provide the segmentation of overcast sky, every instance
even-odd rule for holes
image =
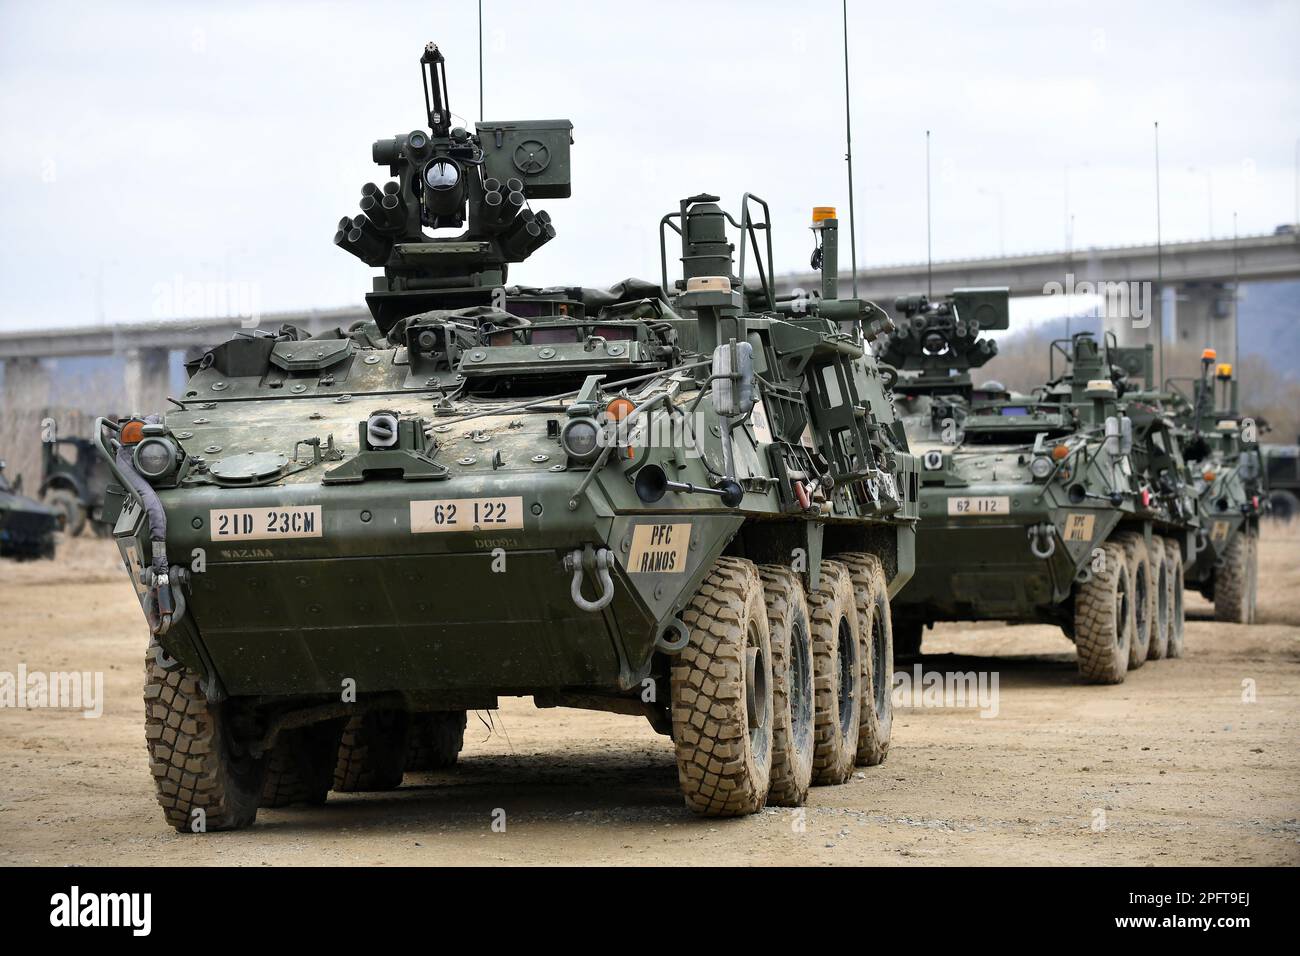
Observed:
[[[369,162],[371,142],[424,124],[417,58],[430,38],[447,54],[451,106],[468,123],[478,118],[476,4],[471,0],[411,3],[38,3],[0,2],[0,329],[137,320],[172,312],[174,289],[226,282],[264,311],[359,304],[371,270],[330,243],[337,219],[355,212],[361,184],[386,173]],[[1242,234],[1266,232],[1295,217],[1296,155],[1300,126],[1300,3],[1296,2],[849,3],[858,257],[868,265],[925,259],[925,129],[931,129],[935,259],[1064,248],[1070,210],[1075,247],[1150,241],[1156,235],[1152,121],[1160,120],[1165,239],[1231,235],[1234,210]],[[485,0],[485,102],[487,119],[571,118],[575,127],[572,198],[533,203],[550,211],[560,236],[510,275],[525,283],[608,284],[628,275],[659,276],[657,222],[684,195],[713,190],[734,206],[746,189],[772,202],[779,272],[805,267],[812,242],[806,227],[812,205],[835,204],[847,219],[840,5],[834,1],[524,3]]]

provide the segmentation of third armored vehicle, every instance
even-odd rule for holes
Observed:
[[[244,827],[262,806],[323,801],[329,791],[392,789],[409,772],[455,762],[470,710],[494,708],[501,696],[643,716],[674,741],[680,785],[691,810],[728,816],[804,801],[810,782],[843,783],[857,764],[879,764],[890,746],[892,655],[890,597],[912,574],[917,470],[867,342],[889,326],[872,304],[838,297],[835,215],[821,209],[814,225],[825,262],[820,296],[780,302],[771,290],[770,224],[763,201],[747,195],[735,217],[706,194],[685,199],[660,225],[680,235],[683,277],[669,289],[667,244],[661,284],[629,280],[607,290],[507,285],[507,270],[556,235],[550,217],[529,201],[569,196],[569,121],[479,122],[473,131],[450,124],[442,54],[431,43],[422,58],[429,126],[376,143],[372,155],[395,179],[362,189],[362,214],[342,221],[334,242],[381,270],[367,299],[375,321],[308,339],[292,328],[225,341],[196,360],[178,406],[96,430],[128,499],[113,534],[135,578],[154,641],[147,659],[147,735],[158,796],[169,822],[180,829]]]
[[[55,534],[59,526],[59,515],[55,510],[22,495],[21,490],[13,487],[4,473],[4,462],[0,460],[0,557],[27,560],[41,558],[53,558],[55,553]]]

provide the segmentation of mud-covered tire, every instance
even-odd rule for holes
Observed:
[[[1221,565],[1215,570],[1214,589],[1215,621],[1243,624],[1253,624],[1255,617],[1258,568],[1257,533],[1247,527],[1233,537],[1225,551]]]
[[[1166,647],[1166,657],[1170,659],[1179,658],[1183,655],[1185,623],[1184,594],[1185,585],[1183,556],[1181,547],[1176,540],[1170,538],[1165,540],[1165,549],[1172,599],[1170,610],[1168,640]]]
[[[773,688],[773,754],[767,805],[795,807],[804,805],[811,784],[815,741],[815,722],[816,708],[812,642],[806,597],[801,579],[790,568],[778,565],[762,565],[759,569],[764,591],[772,656]]]
[[[391,790],[400,787],[405,770],[411,716],[406,711],[390,710],[374,710],[350,718],[343,731],[334,772],[333,789],[340,792],[362,792]]]
[[[1075,638],[1080,676],[1085,682],[1101,684],[1122,683],[1127,672],[1134,625],[1133,590],[1126,550],[1120,542],[1111,540],[1103,544],[1103,571],[1094,570],[1086,583],[1077,586],[1074,606]]]
[[[1132,637],[1130,641],[1128,669],[1135,670],[1143,665],[1148,657],[1158,604],[1155,586],[1156,574],[1144,536],[1137,532],[1123,532],[1114,539],[1123,545],[1128,563],[1134,613],[1134,625]]]
[[[332,786],[343,726],[339,720],[282,731],[266,758],[266,767],[260,802],[261,807],[272,808],[298,804],[318,805],[325,803]]]
[[[181,832],[232,830],[250,826],[256,818],[265,764],[240,750],[231,727],[229,703],[214,704],[205,697],[199,676],[174,660],[168,667],[156,643],[151,643],[145,659],[145,734],[158,801],[168,823]]]
[[[755,813],[763,807],[768,793],[773,754],[772,652],[762,583],[754,563],[734,557],[719,557],[681,616],[690,631],[689,643],[674,659],[670,674],[672,726],[679,781],[687,807],[702,816],[729,817]]]
[[[1169,542],[1161,537],[1154,537],[1149,552],[1155,585],[1154,590],[1156,601],[1155,613],[1152,620],[1152,632],[1147,656],[1148,660],[1164,659],[1168,654],[1171,624],[1176,598],[1174,591],[1174,575],[1168,550]]]
[[[417,713],[412,715],[405,768],[406,772],[423,772],[443,769],[454,765],[463,746],[467,719],[466,712],[462,710]]]
[[[1280,489],[1270,492],[1269,497],[1269,507],[1268,516],[1273,520],[1281,522],[1290,522],[1300,516],[1300,498],[1288,490]]]
[[[894,652],[896,658],[904,658],[919,657],[922,652],[923,638],[925,627],[920,621],[904,619],[893,619],[893,632]]]
[[[86,526],[87,518],[86,510],[81,501],[75,493],[65,488],[49,488],[42,496],[43,503],[59,512],[63,516],[62,529],[64,533],[71,537],[79,536]]]
[[[863,670],[861,662],[861,642],[854,590],[848,568],[836,561],[822,561],[820,568],[819,586],[807,595],[813,640],[816,712],[813,782],[816,786],[840,784],[849,779],[856,763],[863,697]]]
[[[848,569],[854,589],[859,628],[860,656],[863,678],[856,763],[865,766],[877,766],[888,756],[892,729],[892,689],[894,665],[894,639],[887,578],[878,556],[862,553],[842,553],[835,556]]]

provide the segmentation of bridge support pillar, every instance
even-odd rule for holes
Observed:
[[[41,477],[41,451],[42,431],[41,420],[50,398],[51,380],[49,370],[40,358],[18,357],[4,359],[3,395],[0,404],[0,454],[6,461],[6,474],[12,482],[21,477],[24,491],[33,496],[38,490]]]
[[[1215,348],[1221,361],[1236,364],[1237,360],[1234,347],[1236,318],[1233,306],[1233,290],[1229,284],[1208,282],[1196,282],[1178,285],[1175,300],[1175,329],[1174,340],[1185,351],[1198,353],[1205,348]]]
[[[1120,347],[1142,347],[1149,344],[1158,349],[1164,311],[1160,295],[1153,288],[1153,283],[1137,282],[1120,282],[1110,283],[1098,282],[1096,285],[1103,317],[1103,331],[1114,334]]]
[[[161,414],[165,408],[170,375],[169,350],[162,348],[137,348],[127,352],[125,358],[125,385],[128,413],[142,415]]]

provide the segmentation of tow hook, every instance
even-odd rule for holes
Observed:
[[[565,570],[572,571],[571,596],[575,604],[579,609],[590,612],[600,611],[612,601],[614,594],[614,586],[610,572],[614,564],[614,554],[607,548],[593,549],[588,545],[585,549],[576,549],[566,556],[563,563]],[[594,601],[589,601],[582,595],[583,573],[588,569],[596,572],[602,590],[600,596]]]
[[[1028,530],[1029,546],[1032,554],[1041,559],[1046,560],[1053,556],[1056,547],[1055,530],[1052,524],[1045,523],[1039,525],[1031,526]]]
[[[140,575],[141,582],[145,587],[143,602],[145,615],[152,634],[156,636],[166,634],[175,622],[186,614],[186,601],[184,595],[184,586],[187,582],[188,572],[180,566],[173,566],[169,570],[157,571],[151,567],[145,568]]]

